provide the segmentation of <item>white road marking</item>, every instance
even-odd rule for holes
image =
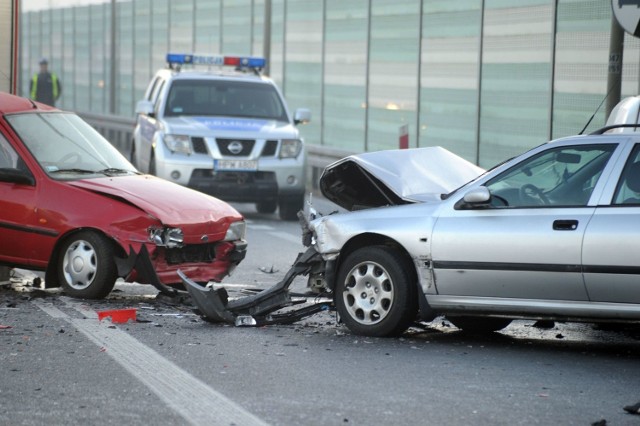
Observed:
[[[275,228],[269,225],[263,225],[249,224],[248,227],[249,230],[254,230],[269,231],[273,231]]]
[[[109,321],[98,322],[96,313],[79,304],[67,301],[65,303],[83,314],[85,318],[73,318],[50,303],[34,299],[33,303],[52,317],[63,319],[71,324],[110,356],[122,367],[144,384],[188,423],[194,425],[266,425],[266,423],[189,373],[166,359],[119,328],[108,328],[112,325]]]

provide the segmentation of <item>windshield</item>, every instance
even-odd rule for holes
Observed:
[[[199,116],[224,116],[269,119],[281,121],[288,121],[285,108],[275,88],[269,84],[220,80],[175,80],[170,89],[164,113],[165,117],[186,115]]]
[[[98,132],[76,115],[71,113],[31,113],[5,116],[7,120],[47,174],[56,179],[73,179],[109,175],[132,174],[139,172],[105,139]]]

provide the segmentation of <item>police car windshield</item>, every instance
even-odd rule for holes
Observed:
[[[189,115],[194,116],[221,116],[268,119],[283,121],[288,121],[286,111],[276,90],[272,85],[242,81],[200,80],[175,80],[171,86],[167,100],[164,115],[165,117]]]

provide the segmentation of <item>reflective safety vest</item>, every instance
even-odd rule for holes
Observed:
[[[58,98],[59,94],[59,90],[58,81],[57,75],[55,73],[51,73],[52,83],[52,90],[54,101]],[[31,99],[35,100],[36,98],[38,79],[39,74],[35,73],[32,79],[31,95]]]

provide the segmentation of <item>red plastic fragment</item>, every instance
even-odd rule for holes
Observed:
[[[8,329],[12,328],[12,326],[2,325],[0,325],[0,329]]]
[[[98,318],[101,322],[104,318],[110,317],[112,323],[116,324],[120,324],[125,323],[130,320],[136,322],[136,316],[137,308],[128,308],[130,309],[107,310],[101,311],[97,311]]]

